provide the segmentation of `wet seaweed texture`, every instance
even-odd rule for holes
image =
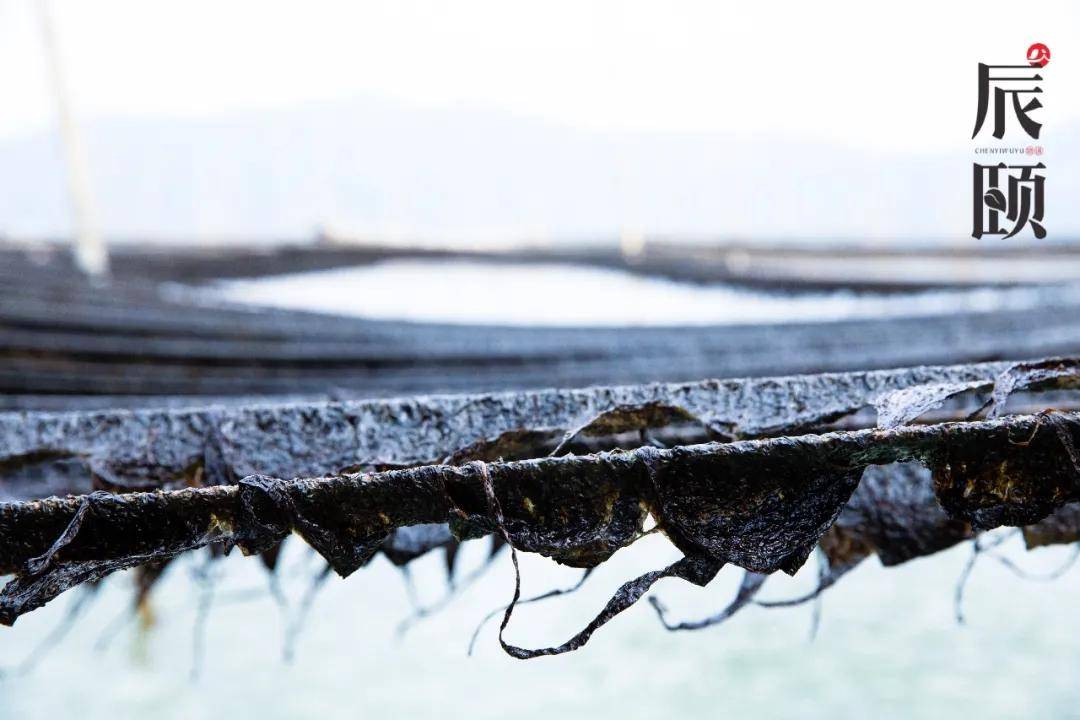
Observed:
[[[875,405],[881,397],[902,389],[933,384],[993,383],[994,377],[1014,366],[1002,363],[847,373],[474,395],[452,395],[382,400],[95,412],[0,412],[0,490],[10,499],[35,499],[42,481],[60,473],[48,492],[82,494],[94,489],[145,490],[157,487],[172,489],[194,485],[204,475],[239,478],[259,474],[285,478],[322,476],[350,469],[362,470],[430,464],[453,457],[453,462],[504,457],[536,457],[599,432],[647,430],[678,416],[718,439],[739,439],[811,429]],[[29,467],[37,483],[24,481]]]
[[[530,650],[501,640],[520,592],[506,608],[499,638],[507,652],[519,659],[571,651],[667,576],[705,586],[725,564],[748,571],[733,604],[704,621],[672,622],[656,604],[668,629],[694,629],[717,624],[747,605],[789,605],[814,599],[865,558],[876,554],[886,566],[936,552],[997,526],[1023,526],[1029,546],[1076,541],[1080,533],[1080,464],[1076,449],[1080,414],[1065,411],[909,424],[970,392],[989,392],[993,416],[1017,390],[1072,388],[1074,361],[1052,360],[1012,365],[994,364],[783,378],[335,404],[144,412],[0,415],[0,444],[8,471],[23,458],[62,459],[69,480],[71,458],[111,470],[103,491],[99,471],[74,495],[0,503],[0,573],[15,575],[0,592],[0,622],[6,625],[78,584],[100,580],[115,571],[152,563],[158,568],[181,553],[211,544],[259,555],[272,567],[277,547],[289,534],[298,534],[342,577],[364,566],[378,551],[401,566],[436,548],[445,548],[451,575],[458,542],[493,534],[516,552],[535,552],[570,566],[591,569],[643,535],[649,516],[684,558],[626,583],[587,627],[562,645]],[[816,546],[827,560],[815,592],[785,601],[757,600],[757,593],[771,572],[796,573]],[[859,416],[867,407],[877,408],[880,427],[827,431],[839,419]],[[714,441],[681,445],[686,438]]]

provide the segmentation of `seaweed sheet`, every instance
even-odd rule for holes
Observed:
[[[766,576],[778,570],[794,574],[819,543],[829,562],[822,589],[871,553],[890,565],[939,550],[1000,525],[1024,526],[1029,545],[1075,541],[1078,470],[1076,439],[1080,416],[1067,412],[903,426],[958,393],[991,389],[995,414],[1011,392],[1024,387],[1072,387],[1072,363],[1058,360],[1018,365],[997,364],[741,381],[322,405],[129,413],[33,414],[0,418],[8,472],[30,458],[39,463],[84,456],[91,467],[107,465],[112,489],[130,490],[148,478],[164,488],[150,492],[96,492],[74,497],[25,500],[0,504],[0,572],[16,575],[0,593],[0,622],[7,624],[78,584],[214,543],[262,554],[295,531],[343,577],[363,566],[380,549],[404,562],[434,547],[496,532],[516,551],[536,552],[571,566],[592,568],[641,536],[650,515],[685,559],[625,584],[592,624],[565,644],[531,651],[502,643],[513,656],[530,657],[576,649],[601,625],[638,600],[658,580],[670,576],[705,585],[725,563],[747,569],[747,580],[728,616],[751,601]],[[834,432],[805,432],[868,406],[883,407],[890,407],[886,427]],[[542,457],[542,451],[561,453],[580,440],[629,432],[641,434],[636,449]],[[666,448],[644,443],[649,430],[683,423],[721,441]],[[246,472],[255,461],[294,470],[317,465],[320,477],[292,479]],[[378,472],[325,474],[333,467],[412,466]],[[665,624],[682,629],[711,623]],[[423,464],[438,457],[457,464]]]

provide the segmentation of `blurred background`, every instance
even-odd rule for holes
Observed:
[[[728,7],[707,2],[153,2],[0,0],[0,407],[9,411],[205,405],[678,380],[1023,358],[1080,352],[1080,9],[1072,2],[911,3],[888,8],[857,2]],[[953,618],[953,587],[971,549],[964,546],[890,570],[866,562],[826,597],[819,634],[808,641],[811,609],[748,610],[726,625],[702,633],[666,634],[645,607],[628,612],[578,654],[521,663],[503,656],[489,627],[472,659],[464,655],[474,624],[512,592],[509,558],[503,557],[445,608],[400,637],[396,629],[411,607],[400,575],[382,558],[349,579],[323,584],[288,663],[285,636],[319,567],[294,543],[282,563],[283,612],[257,564],[232,558],[209,569],[200,555],[173,564],[142,614],[128,621],[132,579],[112,577],[63,640],[40,649],[80,600],[66,597],[1,633],[0,716],[64,715],[199,718],[231,713],[271,718],[381,711],[396,717],[519,717],[723,712],[766,717],[934,717],[963,710],[991,717],[1076,716],[1074,574],[1050,584],[1025,583],[994,562],[979,564],[969,586],[964,627]],[[977,63],[1020,64],[1033,41],[1051,47],[1041,110],[1048,238],[971,238],[973,148],[1028,145],[1028,138],[973,139]],[[585,622],[625,578],[669,561],[674,550],[654,537],[617,554],[577,596],[522,610],[509,635],[523,644],[558,642]],[[705,591],[658,586],[658,592],[690,617],[723,606],[737,581],[727,570]],[[529,557],[523,564],[527,594],[574,583],[575,572]],[[436,601],[446,584],[439,558],[427,557],[412,572],[422,604]],[[1018,540],[1005,551],[1034,572],[1056,567],[1070,551],[1058,547],[1023,553]],[[768,586],[779,597],[811,586],[813,568]],[[480,566],[482,552],[466,545],[465,563]]]

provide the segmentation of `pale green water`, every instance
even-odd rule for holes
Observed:
[[[191,681],[193,608],[198,594],[191,580],[192,559],[178,565],[157,590],[158,625],[142,638],[129,625],[105,654],[90,649],[99,633],[128,600],[129,578],[116,577],[72,635],[28,677],[0,681],[0,717],[162,718],[427,717],[513,718],[592,717],[936,718],[962,714],[981,718],[1080,717],[1080,619],[1074,609],[1080,569],[1049,585],[1019,580],[990,559],[979,562],[968,588],[967,626],[957,627],[951,610],[954,581],[969,552],[966,546],[886,571],[871,560],[826,595],[819,638],[808,642],[810,607],[782,610],[749,609],[726,625],[697,633],[666,634],[644,602],[602,629],[581,652],[524,662],[503,656],[489,628],[471,660],[464,652],[475,622],[511,593],[511,570],[507,557],[441,614],[426,620],[401,642],[394,638],[394,625],[407,611],[406,597],[398,572],[382,559],[347,580],[332,579],[319,597],[293,666],[281,661],[283,619],[268,597],[244,603],[218,604],[208,618],[204,670]],[[660,538],[650,538],[622,552],[600,568],[580,594],[520,610],[508,638],[523,644],[562,642],[591,617],[621,580],[669,561],[674,551]],[[726,602],[739,573],[731,568],[704,591],[665,581],[655,589],[681,617],[697,616]],[[9,668],[62,616],[66,599],[24,618],[0,636],[0,663]],[[527,593],[571,583],[578,573],[529,556],[523,563]],[[219,595],[264,585],[264,576],[256,560],[227,559]],[[1009,553],[1032,570],[1048,569],[1067,557],[1062,547],[1025,553],[1011,540]],[[421,560],[416,575],[421,591],[433,598],[441,584],[441,557]],[[779,598],[811,584],[809,570],[794,580],[771,579],[762,595]],[[306,585],[296,570],[305,553],[294,542],[285,565],[295,569],[285,588],[295,599]],[[475,560],[481,548],[473,547],[466,562]]]

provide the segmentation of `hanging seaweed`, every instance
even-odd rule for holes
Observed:
[[[7,625],[68,589],[126,568],[165,563],[181,553],[211,544],[257,554],[272,568],[277,547],[291,532],[300,535],[338,575],[348,576],[381,552],[398,565],[444,548],[452,580],[456,543],[495,533],[515,554],[532,551],[573,567],[593,568],[643,535],[648,517],[685,557],[623,585],[591,623],[562,645],[528,650],[501,640],[521,590],[505,609],[499,638],[507,652],[520,659],[571,651],[667,576],[705,586],[726,563],[748,571],[734,602],[711,619],[674,623],[657,600],[654,605],[668,629],[695,629],[719,623],[749,604],[790,604],[812,600],[870,554],[887,566],[939,551],[998,526],[1023,526],[1029,546],[1077,540],[1080,469],[1076,446],[1080,415],[1065,410],[979,420],[963,419],[986,404],[977,394],[990,392],[991,414],[999,415],[1013,392],[1069,389],[1075,381],[1073,360],[1056,360],[1014,365],[995,364],[771,379],[359,403],[150,412],[0,416],[6,489],[17,497],[27,465],[62,461],[64,479],[72,480],[71,460],[85,460],[91,479],[83,495],[0,502],[0,572],[15,575],[0,592],[0,621]],[[770,573],[795,573],[818,546],[827,562],[815,592],[789,601],[761,601],[755,596]],[[830,431],[830,423],[874,425],[861,413],[876,407],[880,426]],[[288,470],[281,477],[249,472],[258,465]],[[926,416],[958,401],[944,419]],[[316,476],[287,479],[314,466]],[[371,469],[340,474],[331,468]]]

